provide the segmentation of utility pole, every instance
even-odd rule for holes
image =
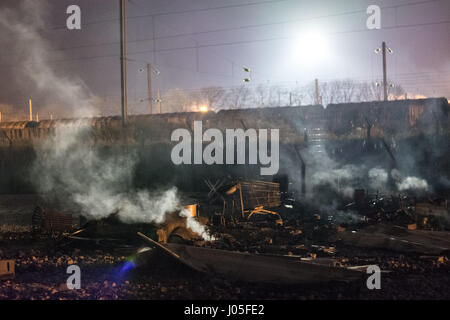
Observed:
[[[387,95],[387,73],[386,54],[386,44],[383,40],[382,44],[382,48],[383,64],[383,83],[384,97],[384,101],[386,101],[388,100]]]
[[[161,104],[162,102],[161,97],[160,90],[159,88],[157,94],[158,110],[159,114],[161,114],[162,110],[161,109]]]
[[[382,52],[383,72],[383,93],[384,101],[388,101],[388,92],[387,73],[387,65],[386,58],[387,52],[391,54],[393,53],[392,49],[391,49],[387,47],[385,42],[383,40],[381,49],[379,48],[378,48],[374,51],[377,53]]]
[[[315,79],[315,105],[318,105],[319,103],[319,84],[318,79]]]
[[[120,6],[120,37],[121,59],[121,105],[122,121],[122,125],[125,126],[127,122],[127,79],[126,58],[127,54],[126,53],[126,0],[119,0]]]
[[[152,87],[151,76],[152,68],[150,63],[148,63],[147,66],[147,73],[148,87],[148,91],[149,109],[149,114],[153,114],[153,102],[152,91]]]
[[[29,121],[33,121],[32,105],[32,100],[30,97],[29,102]]]

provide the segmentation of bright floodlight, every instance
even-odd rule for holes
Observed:
[[[204,113],[208,112],[208,107],[205,105],[204,105],[200,107],[200,112]]]
[[[326,36],[322,33],[318,31],[310,31],[302,34],[295,41],[293,48],[293,52],[295,61],[300,64],[307,64],[323,62],[325,60],[330,56],[329,41]]]

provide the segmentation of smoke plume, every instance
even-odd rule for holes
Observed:
[[[41,113],[51,112],[66,116],[91,116],[97,113],[92,109],[91,100],[95,98],[84,84],[82,80],[68,72],[63,73],[56,70],[62,65],[54,63],[64,59],[63,55],[57,53],[43,36],[47,27],[44,23],[50,11],[46,1],[24,0],[17,3],[11,8],[5,5],[0,10],[0,38],[4,46],[8,46],[8,56],[3,56],[2,59],[9,73],[18,87],[23,88],[27,87],[27,94],[23,101],[27,101],[30,97],[39,101],[39,109]],[[9,86],[13,86],[10,80]]]
[[[68,124],[57,126],[54,134],[37,147],[37,158],[34,164],[32,174],[39,190],[49,201],[56,202],[64,201],[65,205],[72,204],[80,210],[84,216],[95,219],[107,218],[111,213],[116,212],[120,220],[126,223],[154,223],[159,224],[165,221],[167,214],[178,212],[183,217],[187,219],[187,227],[201,236],[206,240],[212,240],[205,228],[186,212],[182,208],[176,188],[172,187],[165,190],[152,192],[145,190],[135,190],[132,185],[132,179],[137,159],[136,153],[130,152],[126,154],[115,151],[101,153],[99,148],[90,144],[91,128],[86,120],[78,120]]]
[[[76,120],[64,125],[57,125],[54,134],[36,148],[36,159],[33,165],[31,176],[39,192],[53,202],[62,203],[66,206],[75,206],[85,216],[96,219],[104,218],[117,211],[122,222],[131,223],[136,222],[163,223],[167,214],[182,210],[175,187],[151,193],[145,190],[134,190],[132,184],[136,155],[132,152],[126,155],[113,150],[102,155],[97,146],[92,145],[90,124],[88,120]],[[6,59],[1,59],[14,66],[13,81],[30,88],[34,96],[39,98],[39,110],[77,118],[95,116],[97,112],[92,105],[97,99],[84,84],[82,80],[67,72],[58,72],[58,65],[53,62],[63,60],[64,56],[57,54],[42,35],[45,34],[47,15],[50,11],[46,1],[24,0],[17,3],[2,6],[0,13],[0,38],[13,54]],[[187,226],[208,239],[206,230],[191,217],[187,215]],[[63,108],[71,112],[62,112]]]
[[[398,184],[398,187],[399,191],[414,190],[423,191],[427,191],[428,189],[428,183],[423,179],[422,179],[415,177],[408,177]]]

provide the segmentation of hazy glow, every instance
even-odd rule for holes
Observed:
[[[312,31],[308,31],[300,34],[298,38],[294,40],[292,52],[292,58],[295,64],[304,65],[316,64],[318,63],[325,62],[330,56],[329,40],[324,34],[317,30]]]
[[[204,105],[200,107],[200,112],[204,113],[208,112],[208,107]]]

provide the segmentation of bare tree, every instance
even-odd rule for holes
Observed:
[[[382,88],[379,83],[381,82],[372,82],[370,83],[369,84],[369,91],[370,89],[369,101],[379,101],[383,99],[383,95]]]
[[[264,84],[259,84],[254,90],[254,98],[256,105],[258,105],[260,107],[266,107],[268,103],[269,97],[269,93],[266,86],[262,85]]]
[[[302,88],[303,91],[306,99],[306,103],[309,104],[314,104],[315,100],[315,95],[316,97],[315,90],[315,84],[316,83],[312,82]]]
[[[301,88],[296,86],[296,87],[291,90],[292,96],[292,105],[295,106],[301,106],[304,101],[306,100],[306,96],[305,91]]]
[[[322,98],[322,104],[326,105],[334,103],[348,103],[355,102],[378,101],[383,100],[382,91],[382,87],[376,82],[356,82],[353,80],[348,79],[346,80],[338,80],[320,83],[319,88],[319,94]],[[388,91],[389,100],[403,99],[405,91],[398,83],[397,85],[389,86]],[[310,99],[314,99],[315,93],[315,89],[313,84],[311,84],[305,88],[305,92]]]
[[[355,100],[360,102],[364,102],[368,101],[373,100],[374,94],[373,96],[372,88],[371,88],[369,83],[365,82],[361,82],[363,83],[357,83],[357,89],[355,92]]]
[[[405,99],[406,92],[402,86],[398,84],[394,84],[393,81],[390,86],[388,88],[388,96],[389,100],[398,100]]]
[[[209,87],[202,88],[199,92],[199,97],[203,102],[207,104],[208,108],[212,110],[218,107],[220,104],[225,94],[225,90],[221,87],[213,86]]]
[[[172,89],[165,92],[162,96],[162,109],[166,112],[184,112],[191,111],[195,102],[195,98],[194,98],[192,93],[188,93],[181,89]]]
[[[244,85],[241,85],[241,86],[230,89],[227,94],[227,103],[231,109],[240,109],[246,106],[251,94],[251,91],[248,86]]]
[[[245,84],[226,90],[222,87],[212,86],[203,88],[190,92],[179,89],[172,89],[163,94],[163,106],[164,112],[198,111],[202,105],[206,105],[213,110],[219,110],[223,108],[239,109],[246,107],[276,107],[286,105],[294,105],[299,106],[303,104],[314,104],[316,94],[314,81],[303,87],[286,88],[275,85],[268,85],[260,84],[256,87],[252,88]],[[334,103],[347,103],[356,102],[379,101],[383,99],[382,92],[382,88],[374,82],[358,82],[350,79],[319,82],[319,95],[324,106]],[[405,91],[400,85],[396,85],[388,87],[389,100],[403,99],[405,96]]]
[[[356,89],[356,85],[354,81],[350,79],[340,81],[336,83],[340,85],[341,98],[340,101],[342,103],[347,103],[352,102],[355,94]]]

